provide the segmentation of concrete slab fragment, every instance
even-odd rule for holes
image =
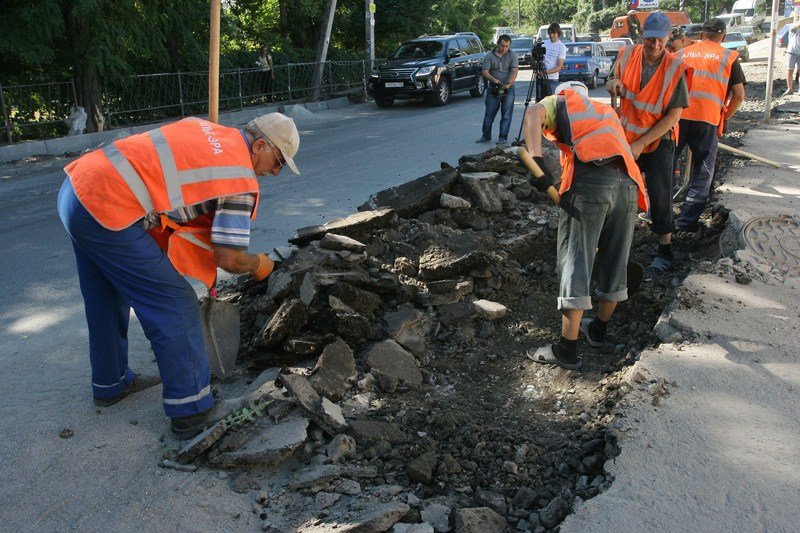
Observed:
[[[252,437],[238,450],[221,454],[213,458],[211,462],[215,466],[221,467],[270,466],[280,464],[292,456],[294,452],[304,444],[307,438],[308,418],[295,416],[277,424],[271,424]]]
[[[396,342],[391,339],[374,344],[367,353],[367,364],[373,374],[377,377],[381,375],[396,379],[412,387],[419,387],[422,383],[422,374],[417,361],[414,356],[403,348]]]
[[[291,299],[283,302],[267,323],[257,335],[255,339],[255,343],[260,346],[268,347],[276,345],[281,342],[284,338],[299,331],[307,323],[308,317],[307,307],[300,299]]]
[[[289,239],[289,243],[300,245],[321,239],[326,233],[335,233],[355,238],[366,235],[375,230],[396,225],[397,221],[397,216],[393,209],[384,208],[375,210],[361,212],[320,225],[301,228],[297,230],[297,235]]]
[[[341,235],[331,233],[327,233],[320,241],[320,247],[324,249],[338,251],[344,250],[356,253],[363,253],[366,249],[366,245],[352,238]]]
[[[484,318],[493,320],[502,318],[506,316],[508,309],[502,304],[483,299],[474,301],[473,303],[479,315]]]
[[[488,507],[479,507],[475,508],[457,509],[454,514],[455,522],[454,526],[455,533],[503,533],[507,530],[506,523],[506,519]]]
[[[427,316],[422,312],[407,304],[400,307],[395,311],[386,314],[384,318],[387,324],[387,330],[390,336],[402,346],[416,354],[421,354],[425,353],[426,347],[426,337],[429,327]]]
[[[323,519],[317,519],[300,526],[296,532],[301,533],[382,533],[388,530],[410,510],[409,505],[395,501],[383,504],[378,504],[361,516],[354,519],[347,519],[336,515]]]
[[[394,209],[402,217],[413,217],[430,210],[438,208],[441,195],[448,192],[458,177],[456,169],[448,168],[421,177],[403,184],[383,190],[371,196],[367,202],[358,207],[359,211],[388,207]]]
[[[353,351],[343,339],[338,339],[325,347],[313,371],[312,376],[309,381],[318,394],[339,401],[350,385],[350,381],[354,380],[357,376]]]
[[[187,463],[199,455],[207,450],[223,437],[228,428],[226,420],[221,420],[202,432],[184,446],[178,453],[176,457],[179,463]]]

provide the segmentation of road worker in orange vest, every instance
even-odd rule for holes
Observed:
[[[677,135],[677,125],[683,109],[689,106],[688,87],[691,82],[691,74],[684,63],[665,49],[665,44],[670,33],[672,25],[665,13],[653,12],[645,21],[642,36],[645,44],[623,47],[605,86],[609,93],[620,97],[619,115],[633,154],[641,171],[644,175],[650,202],[651,229],[658,237],[659,248],[649,269],[662,272],[669,270],[672,264],[671,238],[674,227],[672,207],[673,185],[673,159]]]
[[[701,41],[680,50],[677,55],[694,71],[693,81],[689,96],[689,107],[683,111],[679,124],[679,137],[675,154],[675,168],[680,153],[687,144],[693,155],[692,170],[686,198],[681,207],[680,215],[675,222],[676,229],[693,232],[698,230],[700,217],[705,207],[713,179],[718,145],[718,137],[722,135],[726,123],[742,104],[745,93],[744,86],[746,82],[742,68],[738,61],[739,53],[721,46],[726,34],[726,25],[721,19],[713,18],[704,23]]]
[[[672,29],[665,46],[668,51],[674,53],[678,52],[680,50],[697,42],[695,40],[688,38],[680,27],[674,27]]]
[[[251,221],[256,217],[259,195],[258,175],[278,174],[285,164],[299,174],[293,159],[299,148],[299,135],[293,120],[279,113],[271,113],[250,121],[242,130],[191,117],[123,139],[81,157],[64,167],[67,177],[58,196],[58,211],[73,244],[89,330],[89,346],[94,404],[108,407],[128,395],[163,382],[163,404],[174,434],[188,439],[204,427],[214,403],[210,387],[210,376],[196,294],[184,276],[194,277],[210,288],[215,284],[217,267],[234,274],[246,274],[263,282],[275,267],[267,255],[247,253]],[[132,307],[155,353],[160,376],[133,372],[128,365],[127,331]]]
[[[542,137],[555,141],[561,150],[560,213],[557,241],[557,263],[560,279],[558,306],[562,316],[561,339],[552,345],[528,350],[526,356],[537,363],[556,364],[568,369],[577,369],[583,363],[577,353],[578,333],[582,331],[592,346],[604,346],[607,325],[618,303],[627,299],[627,264],[635,225],[637,206],[645,212],[649,207],[643,179],[630,148],[619,118],[610,106],[589,98],[586,86],[579,82],[566,82],[556,87],[556,95],[548,96],[532,106],[526,113],[524,123],[526,149],[545,173],[545,177],[533,180],[533,185],[543,192],[554,182],[542,158]],[[598,312],[594,320],[582,319],[584,311],[592,308],[589,286],[596,253],[600,257],[601,270],[597,278]]]

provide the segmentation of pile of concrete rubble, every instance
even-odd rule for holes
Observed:
[[[510,373],[523,353],[490,353],[493,339],[509,327],[505,321],[517,311],[503,296],[530,283],[528,275],[545,281],[543,301],[552,309],[555,300],[554,237],[559,211],[529,184],[527,173],[511,149],[492,149],[480,155],[462,157],[457,169],[444,164],[439,171],[374,195],[353,216],[298,230],[291,249],[266,284],[242,281],[223,290],[220,297],[239,304],[242,326],[239,381],[251,382],[240,398],[223,400],[217,408],[219,421],[171,457],[166,465],[192,469],[197,465],[234,471],[234,491],[263,488],[256,479],[259,473],[293,470],[287,484],[258,492],[253,510],[262,520],[262,530],[441,532],[541,531],[558,526],[576,497],[591,497],[611,481],[603,476],[608,408],[575,409],[570,423],[532,420],[532,429],[521,427],[495,434],[490,422],[474,420],[467,406],[461,410],[454,388],[466,378],[452,362],[477,370],[497,357],[507,357]],[[554,424],[576,440],[563,450],[546,448],[538,440]],[[563,419],[572,388],[566,387],[551,399]],[[550,384],[573,373],[547,368],[536,375]],[[611,379],[593,388],[618,396],[623,390]],[[543,394],[530,384],[519,394],[523,402]],[[417,429],[434,423],[443,430],[437,436]],[[558,172],[557,153],[547,152],[546,161]],[[560,487],[542,482],[558,478]]]

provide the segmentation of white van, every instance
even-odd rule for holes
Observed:
[[[574,42],[577,34],[573,24],[560,24],[562,35],[560,39],[563,42]],[[549,39],[548,32],[549,25],[543,25],[538,29],[537,37],[545,41]]]
[[[493,36],[491,42],[493,44],[497,44],[497,40],[501,35],[506,34],[513,37],[514,33],[512,27],[495,27]]]
[[[733,5],[732,14],[741,14],[744,18],[744,23],[755,26],[760,24],[766,16],[766,0],[737,0]]]
[[[725,23],[727,28],[726,31],[733,31],[733,29],[743,25],[744,23],[744,16],[741,14],[728,14],[724,15],[717,15],[715,18]]]

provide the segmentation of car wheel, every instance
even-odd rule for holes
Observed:
[[[597,72],[596,70],[594,74],[588,81],[587,86],[589,89],[593,89],[597,88],[598,84],[598,77]]]
[[[483,96],[485,92],[485,83],[483,77],[479,74],[477,77],[477,82],[474,88],[470,90],[470,95],[477,98]]]
[[[450,83],[448,79],[443,76],[440,80],[437,92],[432,95],[430,101],[433,105],[440,106],[446,105],[449,100],[450,96]]]
[[[394,99],[390,97],[380,97],[376,96],[375,101],[376,105],[380,108],[385,108],[392,107],[394,103]]]

